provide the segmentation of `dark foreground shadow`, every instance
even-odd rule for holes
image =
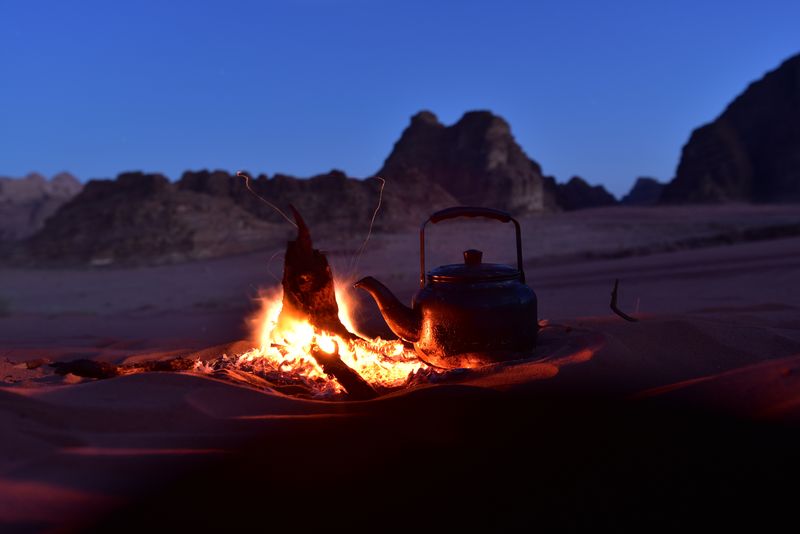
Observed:
[[[697,411],[675,410],[653,401],[613,401],[595,398],[564,398],[454,386],[419,390],[405,395],[346,408],[352,417],[269,422],[260,436],[239,449],[142,496],[138,501],[89,527],[96,531],[200,530],[289,529],[293,531],[429,531],[586,530],[612,529],[646,531],[678,527],[685,529],[755,526],[762,530],[794,516],[800,470],[800,434],[797,429],[724,418]]]

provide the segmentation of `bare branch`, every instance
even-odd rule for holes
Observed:
[[[616,279],[611,295],[610,307],[613,312],[625,320],[631,322],[638,322],[638,319],[635,318],[628,315],[619,309],[617,305],[619,279]]]

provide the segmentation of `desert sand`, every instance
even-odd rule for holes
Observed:
[[[299,398],[198,373],[145,373],[104,380],[56,376],[47,363],[85,358],[118,363],[179,356],[206,358],[252,346],[247,318],[256,311],[259,292],[277,285],[281,269],[281,249],[200,262],[135,268],[53,270],[0,268],[0,365],[4,378],[0,394],[0,521],[3,531],[174,528],[292,527],[300,532],[314,527],[381,530],[391,527],[507,528],[520,521],[539,526],[643,528],[739,525],[749,520],[762,527],[790,516],[795,504],[793,487],[800,472],[800,263],[799,208],[738,206],[714,208],[609,208],[522,220],[526,278],[539,297],[542,327],[538,349],[526,360],[473,370],[455,371],[367,402]],[[374,235],[357,263],[353,256],[361,243],[328,241],[317,245],[328,252],[336,276],[348,282],[372,274],[409,301],[419,273],[417,234]],[[459,261],[460,249],[482,248],[488,261],[513,262],[513,241],[508,227],[460,223],[430,230],[428,266]],[[366,334],[388,336],[375,306],[365,296],[353,293],[355,323]],[[613,280],[620,279],[620,307],[640,321],[626,322],[608,309]]]

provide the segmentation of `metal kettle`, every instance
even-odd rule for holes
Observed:
[[[452,207],[434,213],[420,227],[420,288],[414,296],[411,308],[402,304],[389,289],[375,278],[365,277],[354,285],[366,290],[375,300],[386,323],[398,337],[413,344],[421,359],[434,366],[448,368],[473,367],[494,362],[520,358],[530,354],[535,345],[538,331],[537,298],[534,292],[525,282],[522,260],[520,224],[509,214],[500,210],[478,207]],[[484,217],[505,223],[512,222],[516,232],[517,266],[483,263],[481,251],[473,249],[464,252],[464,263],[440,266],[426,273],[425,264],[425,229],[428,223],[434,224],[459,217]]]

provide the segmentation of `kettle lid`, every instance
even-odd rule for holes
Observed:
[[[471,249],[464,252],[464,263],[445,265],[435,268],[427,273],[428,281],[436,283],[463,283],[494,282],[516,280],[521,280],[521,274],[519,270],[508,265],[482,262],[482,251]]]

